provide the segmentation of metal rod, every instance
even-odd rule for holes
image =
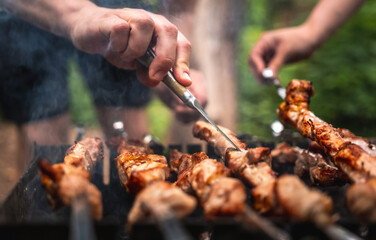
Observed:
[[[278,77],[274,77],[274,75],[273,70],[269,68],[265,68],[262,73],[262,75],[265,80],[266,84],[270,84],[275,86],[277,88],[277,92],[280,97],[284,100],[286,96],[286,90],[285,88],[281,86],[280,80]]]
[[[247,206],[245,211],[241,217],[241,222],[245,228],[252,230],[256,229],[261,231],[267,235],[270,238],[274,240],[290,240],[292,239],[290,235],[286,232],[280,229],[275,226],[268,220],[262,217],[255,212],[249,207]]]
[[[319,226],[322,230],[330,239],[335,240],[361,240],[364,239],[358,236],[346,229],[338,225],[334,224],[329,224],[331,225],[323,226]]]
[[[94,229],[92,220],[90,216],[90,213],[88,205],[88,201],[87,197],[84,193],[83,195],[79,195],[73,198],[71,208],[70,227],[69,240],[95,240],[96,238],[94,233]]]
[[[233,145],[236,150],[241,151],[241,150],[226,134],[212,121],[206,113],[198,102],[197,99],[194,103],[195,108],[199,111],[204,118],[218,130],[216,131],[218,131]]]
[[[166,218],[162,219],[158,219],[158,223],[162,233],[165,240],[193,240],[193,239],[185,230],[180,222],[180,221],[175,218]]]
[[[210,123],[233,145],[236,150],[241,151],[239,147],[213,122],[209,117],[197,100],[195,96],[185,87],[178,82],[170,70],[164,78],[163,81],[187,106],[197,110],[209,123]],[[146,67],[149,67],[151,63],[156,56],[153,50],[150,47],[145,54],[145,55],[137,60]]]

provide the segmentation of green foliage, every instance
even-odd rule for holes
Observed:
[[[363,7],[309,60],[284,67],[280,74],[284,86],[293,78],[311,80],[315,88],[315,94],[311,102],[311,108],[317,116],[337,127],[347,128],[362,136],[376,136],[376,107],[376,99],[375,95],[376,85],[376,31],[374,27],[376,20],[376,1],[367,1]],[[286,7],[279,7],[265,12],[271,13],[277,17],[261,21],[259,17],[251,18],[252,22],[244,28],[239,40],[239,70],[240,76],[239,91],[240,117],[239,132],[248,132],[264,138],[270,138],[269,123],[277,118],[275,112],[280,102],[272,86],[260,86],[249,72],[247,64],[248,52],[264,30],[270,26],[286,27],[295,24],[301,23],[309,13],[315,2],[310,1],[310,9],[306,5],[302,6],[301,1],[284,1]],[[294,12],[300,13],[298,19],[285,21],[284,26],[279,23],[284,20],[280,16],[290,15],[295,16]],[[267,5],[257,1],[260,8],[280,3],[281,1],[269,0]],[[298,9],[305,9],[304,16]],[[248,12],[253,13],[251,7]]]
[[[68,79],[69,89],[70,97],[69,95],[70,108],[70,112],[73,124],[78,125],[90,126],[94,126],[98,125],[98,123],[95,112],[92,99],[90,94],[88,90],[83,81],[82,77],[79,72],[76,64],[73,59],[69,63],[69,69],[70,74]]]
[[[158,98],[154,97],[153,101],[152,101],[147,108],[148,117],[150,125],[151,134],[156,137],[162,140],[165,139],[171,124],[171,112]]]

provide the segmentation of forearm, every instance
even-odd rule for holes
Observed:
[[[309,16],[307,20],[303,25],[308,28],[310,33],[314,40],[316,45],[320,45],[330,38],[335,32],[338,28],[342,26],[347,19],[366,1],[364,0],[321,0],[316,6]]]
[[[18,17],[43,29],[66,38],[70,38],[71,27],[73,26],[75,21],[79,20],[79,12],[83,9],[96,6],[88,0],[66,0],[62,1],[56,0],[0,0],[0,5],[9,12]]]

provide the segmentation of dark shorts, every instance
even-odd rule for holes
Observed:
[[[0,109],[2,117],[18,124],[41,120],[62,114],[69,110],[68,76],[68,62],[73,55],[74,49],[71,43],[67,40],[34,27],[3,12],[0,12]],[[151,90],[140,83],[137,79],[134,71],[121,70],[111,65],[99,55],[89,55],[78,51],[77,58],[84,80],[92,93],[95,105],[122,107],[130,106],[135,107],[145,106],[151,100]]]
[[[13,121],[18,124],[22,124],[26,122],[40,120],[60,114],[68,110],[67,62],[72,48],[71,44],[66,40],[36,28],[3,12],[0,12],[0,105],[3,118]]]
[[[141,107],[146,105],[151,99],[151,89],[145,86],[138,81],[135,71],[125,70],[120,69],[114,66],[109,63],[99,55],[91,55],[81,52],[77,52],[77,61],[84,80],[86,83],[92,95],[95,105],[100,106],[129,107]]]

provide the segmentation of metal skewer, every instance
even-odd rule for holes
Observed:
[[[178,82],[173,75],[172,71],[169,71],[162,81],[189,107],[198,111],[201,115],[203,117],[219,131],[234,147],[236,150],[241,151],[239,147],[216,125],[209,117],[194,95],[185,87]],[[145,54],[145,55],[137,60],[146,67],[149,67],[151,63],[156,56],[153,50],[149,48]]]
[[[259,215],[255,212],[249,207],[247,205],[245,212],[241,215],[239,219],[245,228],[253,229],[257,229],[261,231],[265,234],[271,239],[276,240],[290,240],[292,239],[290,235],[286,232],[284,230],[280,229],[272,224],[273,223],[264,218]]]
[[[90,211],[88,206],[88,202],[87,195],[83,194],[74,197],[72,201],[71,212],[70,224],[70,228],[69,239],[72,240],[79,240],[90,239],[95,240],[96,238],[94,231],[94,228],[92,220],[90,216]]]
[[[280,97],[284,100],[286,96],[286,90],[285,88],[281,86],[280,80],[278,77],[274,77],[274,75],[273,70],[269,68],[265,68],[262,73],[262,75],[267,85],[268,84],[273,85],[277,88],[277,92]],[[280,136],[284,129],[284,127],[282,123],[278,120],[275,120],[270,126],[272,130],[274,136]]]
[[[283,86],[282,88],[280,81],[278,77],[274,77],[274,73],[273,73],[272,69],[268,68],[265,68],[262,73],[262,75],[266,82],[266,84],[270,84],[275,86],[277,88],[277,92],[280,97],[284,100],[286,96],[286,90]]]

